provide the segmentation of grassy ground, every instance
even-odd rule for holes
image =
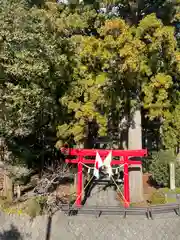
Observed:
[[[42,208],[44,202],[48,199],[44,199],[43,197],[36,197],[27,200],[23,202],[18,201],[14,202],[12,201],[8,201],[8,199],[4,198],[0,198],[0,211],[4,212],[8,214],[28,215],[31,217],[36,217],[34,216],[40,215],[42,214],[43,206]]]
[[[160,190],[165,193],[173,193],[180,194],[180,188],[176,188],[175,190],[172,190],[168,188],[161,188]]]
[[[130,206],[139,207],[146,207],[150,205],[158,205],[172,203],[176,203],[177,201],[176,197],[174,197],[170,195],[169,194],[169,197],[167,193],[171,193],[173,192],[169,192],[168,189],[165,189],[165,192],[164,189],[159,189],[161,190],[156,190],[150,195],[148,196],[150,197],[143,202],[139,203],[131,203]]]
[[[164,193],[166,197],[168,203],[174,203],[178,201],[177,197],[173,196],[175,194],[180,194],[180,188],[176,188],[175,190],[172,190],[168,188],[161,188],[160,191]]]

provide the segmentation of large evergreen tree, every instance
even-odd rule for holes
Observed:
[[[71,74],[73,66],[76,65],[74,58],[74,44],[67,35],[68,33],[65,26],[58,24],[64,20],[61,14],[62,9],[58,7],[56,3],[47,3],[44,9],[35,7],[28,9],[26,4],[19,2],[12,3],[1,1],[0,8],[0,21],[1,25],[0,34],[1,38],[0,61],[1,72],[0,89],[0,134],[5,138],[7,143],[14,147],[15,152],[21,159],[27,159],[27,155],[38,163],[40,156],[44,154],[47,150],[52,148],[56,140],[56,127],[59,121],[64,117],[58,100],[64,93],[71,80]],[[55,140],[48,140],[48,137],[53,137]]]

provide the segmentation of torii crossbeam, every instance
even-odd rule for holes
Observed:
[[[112,152],[112,157],[118,157],[122,159],[117,160],[113,160],[111,161],[111,165],[124,165],[124,205],[125,207],[129,207],[130,200],[129,185],[129,174],[128,167],[131,165],[141,165],[142,163],[141,161],[131,160],[128,159],[131,157],[140,157],[147,156],[147,149],[135,150],[122,150],[92,149],[66,149],[67,153],[68,151],[68,156],[74,156],[78,157],[75,159],[71,159],[67,158],[66,163],[78,164],[78,170],[77,191],[77,195],[76,204],[79,208],[81,206],[82,198],[82,192],[83,188],[82,184],[83,174],[82,172],[83,168],[83,164],[94,164],[96,160],[92,159],[86,159],[86,157],[95,156],[96,156],[97,151],[102,159],[103,159],[110,153],[108,152]],[[62,148],[61,151],[63,151]]]

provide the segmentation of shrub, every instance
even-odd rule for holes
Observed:
[[[180,163],[177,162],[176,165],[176,167],[175,172],[176,170],[175,175],[175,179],[176,187],[180,187]]]
[[[142,160],[142,169],[143,173],[149,173],[150,172],[150,168],[152,160],[152,156],[150,154],[146,157],[143,157]]]
[[[152,175],[153,181],[154,179],[157,184],[157,185],[162,186],[169,186],[169,163],[172,161],[176,162],[175,161],[175,157],[171,151],[164,151],[162,150],[158,152],[157,153],[152,155],[152,161],[150,167],[150,172]]]
[[[26,212],[29,216],[33,218],[37,216],[42,214],[43,211],[45,206],[46,206],[47,198],[45,197],[40,196],[29,200],[27,203]]]
[[[38,196],[40,197],[36,197],[36,202],[40,205],[42,212],[46,206],[47,202],[47,197],[45,196]]]
[[[26,213],[31,217],[33,218],[39,215],[40,215],[41,211],[41,208],[39,203],[34,199],[30,199],[27,203]]]

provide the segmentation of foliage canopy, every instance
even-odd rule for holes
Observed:
[[[174,25],[179,19],[179,8],[178,1],[123,1],[91,1],[62,3],[54,1],[0,1],[0,21],[1,25],[0,34],[0,132],[9,148],[22,160],[26,159],[34,160],[35,164],[39,164],[49,150],[51,157],[56,140],[60,140],[58,146],[74,135],[76,143],[82,143],[91,140],[98,135],[107,135],[111,128],[113,135],[119,131],[119,125],[125,114],[131,122],[131,114],[138,105],[145,111],[148,118],[157,119],[161,122],[161,136],[165,147],[174,149],[179,145],[180,137],[180,114],[179,95],[180,55],[178,44],[178,39],[175,34],[177,30]],[[166,20],[164,16],[169,16]]]

